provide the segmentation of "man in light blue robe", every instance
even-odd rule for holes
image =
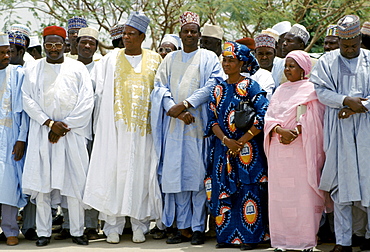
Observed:
[[[180,35],[183,45],[183,50],[176,51],[168,54],[158,69],[155,80],[155,87],[151,96],[152,105],[151,114],[151,122],[156,150],[160,158],[158,172],[164,198],[163,223],[169,228],[175,220],[180,232],[166,242],[172,244],[190,240],[191,235],[189,228],[193,233],[191,243],[194,245],[204,243],[203,234],[205,227],[205,209],[206,195],[203,181],[205,177],[208,141],[203,138],[204,131],[207,121],[207,105],[213,85],[222,81],[223,72],[216,54],[204,49],[198,49],[197,45],[200,36],[199,25],[199,17],[196,13],[186,12],[180,17],[181,27]]]
[[[2,218],[1,227],[7,239],[7,245],[17,245],[19,230],[17,223],[18,208],[26,206],[26,200],[21,189],[23,165],[24,163],[24,154],[27,137],[28,125],[28,119],[27,114],[23,111],[22,106],[21,86],[23,79],[23,74],[20,66],[10,65],[10,50],[8,34],[0,34],[0,127],[0,136],[1,140],[0,157],[0,193],[1,215]]]
[[[339,20],[338,25],[339,44],[340,48],[327,53],[320,58],[311,76],[310,80],[314,83],[319,100],[326,105],[324,128],[324,149],[326,153],[326,160],[323,170],[319,189],[330,192],[334,203],[334,223],[336,239],[336,245],[332,251],[336,252],[345,251],[352,251],[351,245],[352,229],[352,205],[360,203],[366,210],[369,217],[370,211],[370,173],[368,157],[370,150],[369,142],[370,122],[370,116],[368,110],[370,106],[370,61],[370,52],[360,48],[361,43],[359,18],[354,15],[348,15]],[[370,249],[370,231],[367,223],[366,240],[360,249]]]

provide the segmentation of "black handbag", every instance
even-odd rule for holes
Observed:
[[[239,129],[246,131],[247,131],[253,126],[255,119],[256,114],[251,101],[249,99],[246,101],[241,101],[237,106],[235,112],[234,118],[235,126]]]

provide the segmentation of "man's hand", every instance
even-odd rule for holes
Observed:
[[[188,125],[195,122],[195,117],[189,112],[182,112],[177,118],[183,121],[184,121],[185,124]]]
[[[345,119],[350,117],[351,115],[356,114],[354,111],[349,108],[344,108],[340,110],[338,114],[338,118],[341,119]]]
[[[58,136],[62,136],[66,135],[66,133],[70,131],[70,130],[66,124],[60,121],[55,121],[52,127],[51,126],[51,131],[58,135]]]
[[[13,149],[12,153],[14,156],[14,160],[17,161],[21,160],[24,154],[25,144],[25,142],[19,141],[17,141],[14,146]]]
[[[351,97],[347,96],[344,100],[343,104],[346,106],[348,106],[353,112],[358,113],[364,113],[368,111],[368,110],[364,105],[363,107],[362,101],[366,101],[367,100],[366,98],[356,97]]]
[[[49,141],[54,144],[55,143],[57,143],[61,137],[61,136],[58,135],[51,130],[50,129],[48,136]]]
[[[176,118],[183,112],[186,108],[182,102],[180,103],[179,103],[171,107],[169,111],[168,111],[166,115],[169,116]]]

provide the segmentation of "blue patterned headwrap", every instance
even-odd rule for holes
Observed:
[[[223,51],[222,53],[223,57],[229,57],[236,58],[241,61],[244,61],[247,67],[247,72],[251,75],[252,75],[259,69],[259,65],[258,62],[254,56],[251,52],[251,51],[247,46],[240,44],[236,42],[227,41],[224,45]]]

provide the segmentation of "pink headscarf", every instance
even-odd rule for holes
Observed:
[[[299,50],[296,50],[292,51],[286,55],[286,58],[291,58],[295,60],[300,67],[304,70],[305,76],[309,74],[311,72],[312,66],[311,59],[309,55],[305,51]]]

